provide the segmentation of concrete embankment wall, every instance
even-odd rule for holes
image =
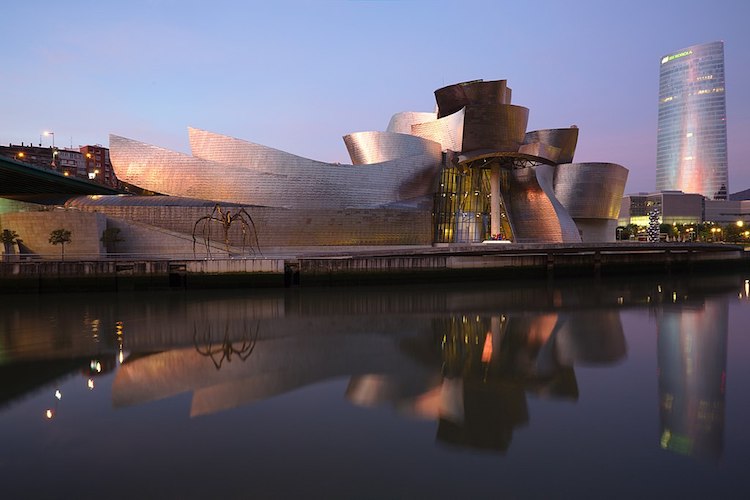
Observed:
[[[654,272],[689,272],[702,269],[740,267],[748,263],[741,248],[685,249],[655,248],[650,250],[645,248],[637,250],[606,251],[593,249],[582,251],[539,251],[490,253],[481,255],[445,255],[333,258],[320,258],[300,259],[292,265],[295,274],[292,282],[307,285],[348,284],[439,280],[527,278],[544,278],[572,276],[596,276],[604,274],[644,274]]]
[[[723,245],[647,245],[628,247],[614,245],[607,247],[569,247],[541,246],[499,250],[491,248],[404,250],[386,255],[373,254],[305,256],[294,258],[151,260],[108,260],[65,262],[43,261],[0,262],[0,292],[31,291],[174,289],[229,287],[255,288],[264,287],[371,284],[376,283],[413,283],[437,281],[460,281],[535,278],[590,277],[619,274],[682,273],[708,269],[731,270],[749,268],[743,248]]]
[[[280,287],[284,285],[284,261],[279,259],[249,259],[245,260],[141,261],[90,261],[68,262],[37,261],[33,262],[0,262],[0,292],[15,292],[94,291],[148,290],[222,287]]]

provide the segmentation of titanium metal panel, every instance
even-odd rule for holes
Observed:
[[[539,143],[561,149],[557,162],[560,163],[572,163],[577,144],[579,129],[576,127],[569,128],[549,129],[538,130],[527,132],[524,139],[524,145]]]
[[[193,157],[235,166],[271,173],[281,173],[289,168],[293,172],[303,168],[328,168],[330,164],[309,159],[252,142],[200,129],[189,127],[188,132],[191,150]]]
[[[535,143],[521,145],[519,149],[519,153],[526,154],[546,159],[550,162],[554,163],[558,163],[561,152],[560,148],[538,142],[533,142]]]
[[[465,112],[462,147],[462,151],[485,150],[491,150],[503,152],[517,152],[524,140],[529,113],[529,109],[521,106],[504,105],[470,105],[465,108]]]
[[[573,218],[585,218],[618,219],[622,197],[628,175],[628,170],[620,165],[609,163],[574,163],[557,165],[554,177],[554,193],[557,198],[567,210]]]
[[[411,134],[412,125],[430,122],[437,119],[437,113],[433,112],[401,112],[393,115],[390,120],[386,130],[388,132]]]
[[[458,152],[463,150],[463,140],[464,122],[465,112],[463,108],[457,112],[439,119],[424,123],[415,124],[411,126],[411,134],[422,138],[440,143],[443,151],[449,150]]]
[[[349,134],[343,137],[345,143],[353,164],[358,165],[366,165],[383,162],[416,155],[430,155],[440,157],[442,147],[439,143],[416,136],[408,134],[372,131]]]
[[[464,82],[447,86],[435,91],[435,96],[438,107],[438,118],[452,114],[464,107],[470,105],[489,105],[510,104],[510,93],[507,87],[507,80],[488,81],[476,80],[477,81]]]
[[[572,219],[551,192],[554,167],[547,165],[539,165],[535,167],[520,168],[509,170],[508,181],[507,185],[501,185],[501,192],[513,230],[515,242],[520,243],[545,242],[550,243],[575,243],[581,241],[578,231]]]
[[[311,160],[236,139],[206,132],[200,135],[203,140],[191,141],[202,155],[220,160],[216,161],[186,155],[114,135],[110,136],[111,160],[118,177],[126,182],[164,194],[227,202],[286,208],[374,208],[427,196],[433,193],[435,180],[441,165],[441,155],[436,145],[432,154],[423,154],[370,165],[366,168],[350,165],[328,164]]]

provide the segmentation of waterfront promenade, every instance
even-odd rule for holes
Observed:
[[[670,243],[626,243],[604,244],[486,244],[412,247],[318,247],[268,250],[262,255],[215,259],[198,256],[143,256],[121,255],[103,259],[88,259],[71,255],[64,260],[13,260],[0,263],[0,292],[29,292],[110,290],[194,289],[221,287],[240,287],[244,288],[349,285],[384,283],[481,280],[533,278],[593,277],[618,274],[681,273],[710,269],[739,269],[748,265],[748,257],[742,246],[722,244]]]

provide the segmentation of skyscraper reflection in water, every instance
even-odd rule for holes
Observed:
[[[717,459],[721,457],[723,448],[728,321],[728,302],[726,297],[705,299],[704,304],[667,306],[657,312],[659,388],[661,430],[660,443],[662,448],[678,453],[708,459]]]

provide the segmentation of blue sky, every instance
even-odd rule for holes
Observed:
[[[256,142],[322,161],[349,162],[341,136],[355,131],[384,130],[393,112],[434,110],[434,89],[471,79],[508,79],[515,103],[530,108],[529,130],[579,125],[580,133],[576,161],[613,161],[631,169],[626,192],[654,190],[659,61],[661,56],[686,46],[717,40],[725,41],[730,192],[750,188],[750,96],[750,28],[750,2],[745,0],[683,1],[437,1],[288,1],[266,2],[169,0],[89,1],[26,1],[3,4],[2,9],[0,144],[39,142],[42,130],[54,130],[56,145],[107,144],[109,132],[188,153],[187,126],[194,126]]]

